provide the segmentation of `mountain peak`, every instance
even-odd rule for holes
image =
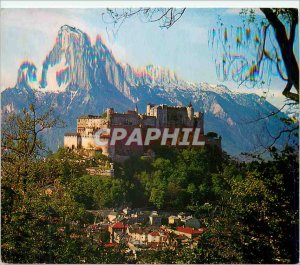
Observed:
[[[78,34],[82,34],[84,33],[80,30],[76,28],[66,24],[62,26],[61,25],[60,31],[63,32],[74,33]]]
[[[229,93],[231,93],[231,90],[226,86],[222,84],[214,85],[204,82],[200,82],[201,90],[204,91],[209,91],[220,94]]]
[[[36,82],[37,78],[36,74],[37,70],[36,66],[31,62],[27,61],[24,61],[20,66],[18,72],[17,83],[18,87],[23,86],[28,84],[28,82]]]
[[[58,35],[57,42],[60,43],[60,44],[62,48],[66,48],[70,46],[70,45],[81,46],[91,42],[90,41],[88,37],[85,33],[78,29],[74,27],[67,25],[63,25],[60,29],[58,33]]]

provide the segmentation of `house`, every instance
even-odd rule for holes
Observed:
[[[185,227],[190,227],[195,229],[199,229],[200,227],[200,221],[197,219],[191,216],[187,216],[189,217],[184,218],[181,220]]]
[[[110,234],[110,238],[111,242],[114,242],[116,238],[118,238],[122,236],[119,234],[126,234],[126,231],[128,226],[126,225],[121,222],[118,222],[108,226],[108,230]]]
[[[200,242],[200,238],[199,236],[194,238],[190,238],[182,234],[181,235],[177,235],[173,236],[171,241],[170,242],[170,248],[172,249],[176,249],[176,247],[180,245],[181,246],[185,246],[185,247],[193,249],[193,248],[197,247],[199,240]]]
[[[176,230],[172,231],[177,235],[183,235],[187,237],[188,238],[193,239],[200,236],[204,231],[203,229],[199,229],[197,230],[190,227],[189,227],[179,226],[181,227],[177,227]]]
[[[146,243],[148,238],[147,237],[147,233],[142,228],[138,227],[128,227],[126,232],[130,237],[133,240],[131,241],[136,241],[136,244],[144,244]]]
[[[109,221],[110,222],[111,222],[115,221],[118,215],[118,213],[114,211],[111,211],[107,216],[107,217]]]
[[[131,216],[129,220],[129,222],[133,224],[136,223],[144,224],[148,221],[149,217],[148,215],[142,212],[137,212],[133,214],[131,214]]]
[[[124,213],[120,213],[120,215],[119,213],[114,221],[115,222],[120,222],[127,223],[128,220],[125,214]]]
[[[186,245],[187,243],[190,239],[186,236],[182,234],[181,235],[175,234],[177,235],[173,236],[172,237],[170,240],[170,246],[174,248],[175,250],[178,245]]]
[[[182,219],[186,218],[186,214],[184,212],[180,212],[179,214],[178,212],[178,216],[177,214],[178,218],[180,218],[181,221]]]
[[[160,217],[156,211],[153,211],[149,217],[150,225],[157,226],[161,226],[162,219],[161,215]]]
[[[168,233],[165,231],[161,229],[157,230],[155,230],[148,233],[148,238],[147,247],[151,249],[163,249],[169,244],[169,240]]]
[[[132,210],[128,207],[127,207],[123,209],[123,213],[126,215],[127,215],[131,214]]]
[[[157,231],[153,231],[149,233],[148,236],[148,242],[151,243],[159,243],[160,241],[160,233]]]
[[[124,231],[120,231],[116,230],[118,231],[114,231],[113,236],[113,241],[117,243],[126,242],[127,237],[128,238],[126,234],[125,235]]]
[[[173,225],[179,225],[181,220],[180,219],[178,216],[172,216],[174,215],[168,217],[168,224]]]
[[[161,228],[160,233],[160,242],[163,244],[169,244],[169,235],[167,231],[166,230],[162,230]]]
[[[115,231],[124,231],[124,232],[126,231],[128,226],[122,223],[123,222],[118,222],[113,224],[112,224],[108,226],[108,230],[111,234],[112,233]]]

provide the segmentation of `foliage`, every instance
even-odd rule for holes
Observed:
[[[44,147],[39,137],[39,133],[45,129],[57,125],[58,121],[49,112],[42,114],[37,114],[36,107],[32,105],[29,109],[24,109],[22,114],[13,114],[8,117],[2,127],[2,172],[1,195],[1,247],[2,261],[9,263],[116,263],[127,262],[125,255],[104,248],[95,242],[87,238],[82,228],[83,223],[87,220],[85,209],[74,198],[72,191],[73,183],[85,172],[86,162],[74,153],[61,149],[56,153],[47,157],[41,157]]]
[[[212,206],[214,209],[207,219],[207,233],[200,246],[207,255],[206,257],[201,259],[206,263],[215,262],[260,263],[295,263],[298,259],[297,245],[298,239],[298,191],[298,157],[291,149],[287,149],[282,153],[273,153],[274,161],[252,162],[240,168],[231,166],[225,170],[223,176],[224,182],[228,184],[223,188],[223,194],[217,203]],[[217,246],[218,251],[212,250],[212,246]]]
[[[116,179],[107,177],[95,176],[84,175],[75,182],[72,193],[74,194],[75,200],[81,203],[88,209],[100,209],[104,207],[115,207],[119,205],[125,204],[128,193],[131,191],[131,185],[127,182],[121,179]]]
[[[145,194],[148,198],[150,203],[153,203],[158,208],[165,208],[184,209],[188,205],[191,207],[200,202],[204,203],[209,198],[210,194],[211,173],[217,170],[216,161],[222,162],[222,153],[212,149],[184,149],[182,150],[178,150],[176,156],[171,155],[170,159],[160,158],[156,158],[151,164],[151,170],[142,171],[136,175],[136,177],[145,191]],[[206,189],[208,193],[201,192]],[[214,159],[210,160],[213,155]]]
[[[8,128],[15,128],[13,142],[10,133],[3,131],[4,152],[2,157],[1,214],[1,237],[2,261],[11,263],[196,263],[294,263],[298,261],[299,169],[298,151],[288,147],[280,152],[273,148],[271,150],[272,159],[267,161],[260,158],[247,163],[232,160],[218,149],[208,148],[169,149],[165,147],[156,150],[156,157],[151,160],[133,158],[122,165],[116,165],[116,174],[115,178],[86,175],[85,168],[90,166],[91,161],[65,149],[60,149],[54,154],[42,157],[39,151],[40,143],[31,137],[33,130],[29,130],[24,120],[32,124],[34,117],[18,118],[17,126],[7,123]],[[205,232],[201,236],[198,246],[192,249],[180,245],[174,249],[154,251],[150,250],[138,252],[136,261],[125,252],[126,246],[120,244],[114,248],[106,248],[94,239],[88,237],[83,225],[90,223],[90,217],[86,209],[121,206],[125,203],[130,203],[134,206],[155,206],[160,209],[188,210],[200,220]],[[32,152],[28,152],[28,146],[33,146]]]

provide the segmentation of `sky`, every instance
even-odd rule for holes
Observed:
[[[42,66],[43,61],[53,46],[60,27],[65,24],[76,27],[89,35],[90,39],[94,44],[97,34],[100,34],[105,43],[119,62],[127,63],[135,67],[142,67],[148,64],[158,65],[175,71],[183,80],[194,82],[206,82],[212,84],[220,84],[216,74],[215,66],[212,56],[214,51],[208,47],[208,31],[217,25],[218,16],[222,17],[223,24],[234,25],[241,25],[240,9],[188,9],[178,22],[168,29],[161,29],[158,23],[145,23],[137,17],[126,20],[117,32],[114,28],[102,15],[105,9],[66,9],[54,8],[52,9],[1,9],[1,89],[14,86],[16,82],[18,68],[24,60],[33,62],[38,68]],[[274,75],[271,86],[272,93],[268,93],[268,100],[279,107],[282,103],[283,97],[280,91],[284,86],[283,82]],[[238,84],[233,82],[224,82],[230,89],[245,92],[252,92],[260,94],[267,89],[254,89],[238,88]]]

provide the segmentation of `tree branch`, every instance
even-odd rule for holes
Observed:
[[[290,33],[289,42],[292,47],[295,39],[295,37],[296,27],[298,23],[298,20],[294,19],[292,19],[290,26]]]
[[[289,42],[295,39],[292,32],[290,40],[288,39],[285,27],[283,23],[279,19],[277,14],[273,12],[272,8],[261,8],[261,10],[265,15],[268,20],[274,29],[275,33],[276,39],[279,45],[286,70],[288,78],[288,83],[282,94],[298,103],[299,103],[299,69],[297,61],[295,55],[293,51],[293,43]],[[298,94],[291,92],[292,86],[294,86]],[[295,22],[292,22],[294,28],[296,26],[295,23],[297,24],[299,22],[292,19]]]
[[[292,83],[288,81],[288,82],[283,92],[282,93],[284,96],[296,102],[299,102],[299,95],[290,91],[293,85]]]

